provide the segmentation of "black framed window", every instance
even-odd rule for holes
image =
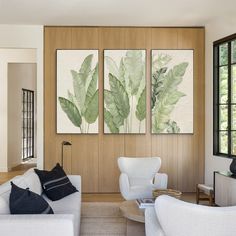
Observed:
[[[214,113],[213,120],[214,128],[213,141],[214,139],[213,151],[215,155],[230,157],[236,157],[236,34],[232,35],[217,41],[213,43],[214,57],[213,55],[214,61]]]
[[[22,159],[24,160],[28,158],[33,158],[34,156],[34,92],[30,90],[22,89]]]

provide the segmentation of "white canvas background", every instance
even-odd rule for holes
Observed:
[[[125,57],[126,53],[128,50],[104,50],[104,58],[107,57],[111,57],[116,63],[119,68],[121,58],[124,57]],[[110,90],[109,79],[108,74],[109,76],[109,71],[104,59],[104,89]],[[139,121],[136,117],[134,113],[132,118],[133,127],[135,128],[133,128],[131,133],[139,133]],[[146,131],[146,119],[144,119],[141,123],[140,133],[145,133]],[[141,50],[142,52],[143,60],[145,64],[145,67],[146,67],[146,51],[145,50]],[[110,133],[110,131],[105,122],[104,120],[104,133]],[[133,105],[135,111],[136,107],[138,101],[135,99],[133,99]],[[145,68],[144,82],[146,85],[146,69],[147,68]],[[124,130],[122,126],[120,129],[120,133],[124,133]],[[105,104],[104,102],[104,106],[105,108]]]
[[[152,59],[154,60],[158,55],[159,54],[167,54],[171,56],[172,60],[167,64],[168,70],[176,65],[177,65],[183,62],[188,62],[188,66],[184,75],[182,83],[178,85],[178,90],[187,95],[185,96],[180,98],[170,116],[170,119],[176,121],[178,125],[180,128],[180,133],[193,133],[193,50],[152,50]]]
[[[68,98],[67,92],[69,89],[74,95],[73,82],[72,76],[70,70],[74,70],[78,71],[83,61],[88,55],[93,54],[92,67],[93,68],[95,67],[98,61],[98,50],[57,50],[57,133],[81,133],[81,132],[79,127],[75,127],[69,119],[66,114],[62,109],[58,100],[58,97],[63,97]],[[94,124],[90,124],[89,129],[89,133],[98,133],[98,118]]]

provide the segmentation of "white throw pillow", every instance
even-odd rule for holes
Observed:
[[[38,176],[37,175],[34,170],[34,168],[32,168],[30,169],[23,174],[23,177],[25,182],[27,186],[28,188],[29,186],[30,191],[31,191],[40,195],[41,195],[43,191],[42,188],[41,183]]]

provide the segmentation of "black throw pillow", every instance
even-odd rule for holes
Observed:
[[[40,180],[44,192],[49,199],[53,201],[59,200],[69,195],[78,191],[72,184],[61,166],[57,163],[57,165],[50,171],[49,171],[34,169]]]
[[[52,209],[45,199],[41,196],[31,191],[27,188],[28,189],[23,189],[17,186],[12,182],[11,183],[12,187],[11,190],[9,202],[10,210],[11,214],[54,214]]]

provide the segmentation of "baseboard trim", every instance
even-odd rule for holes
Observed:
[[[0,172],[9,172],[10,170],[6,167],[0,167]]]

